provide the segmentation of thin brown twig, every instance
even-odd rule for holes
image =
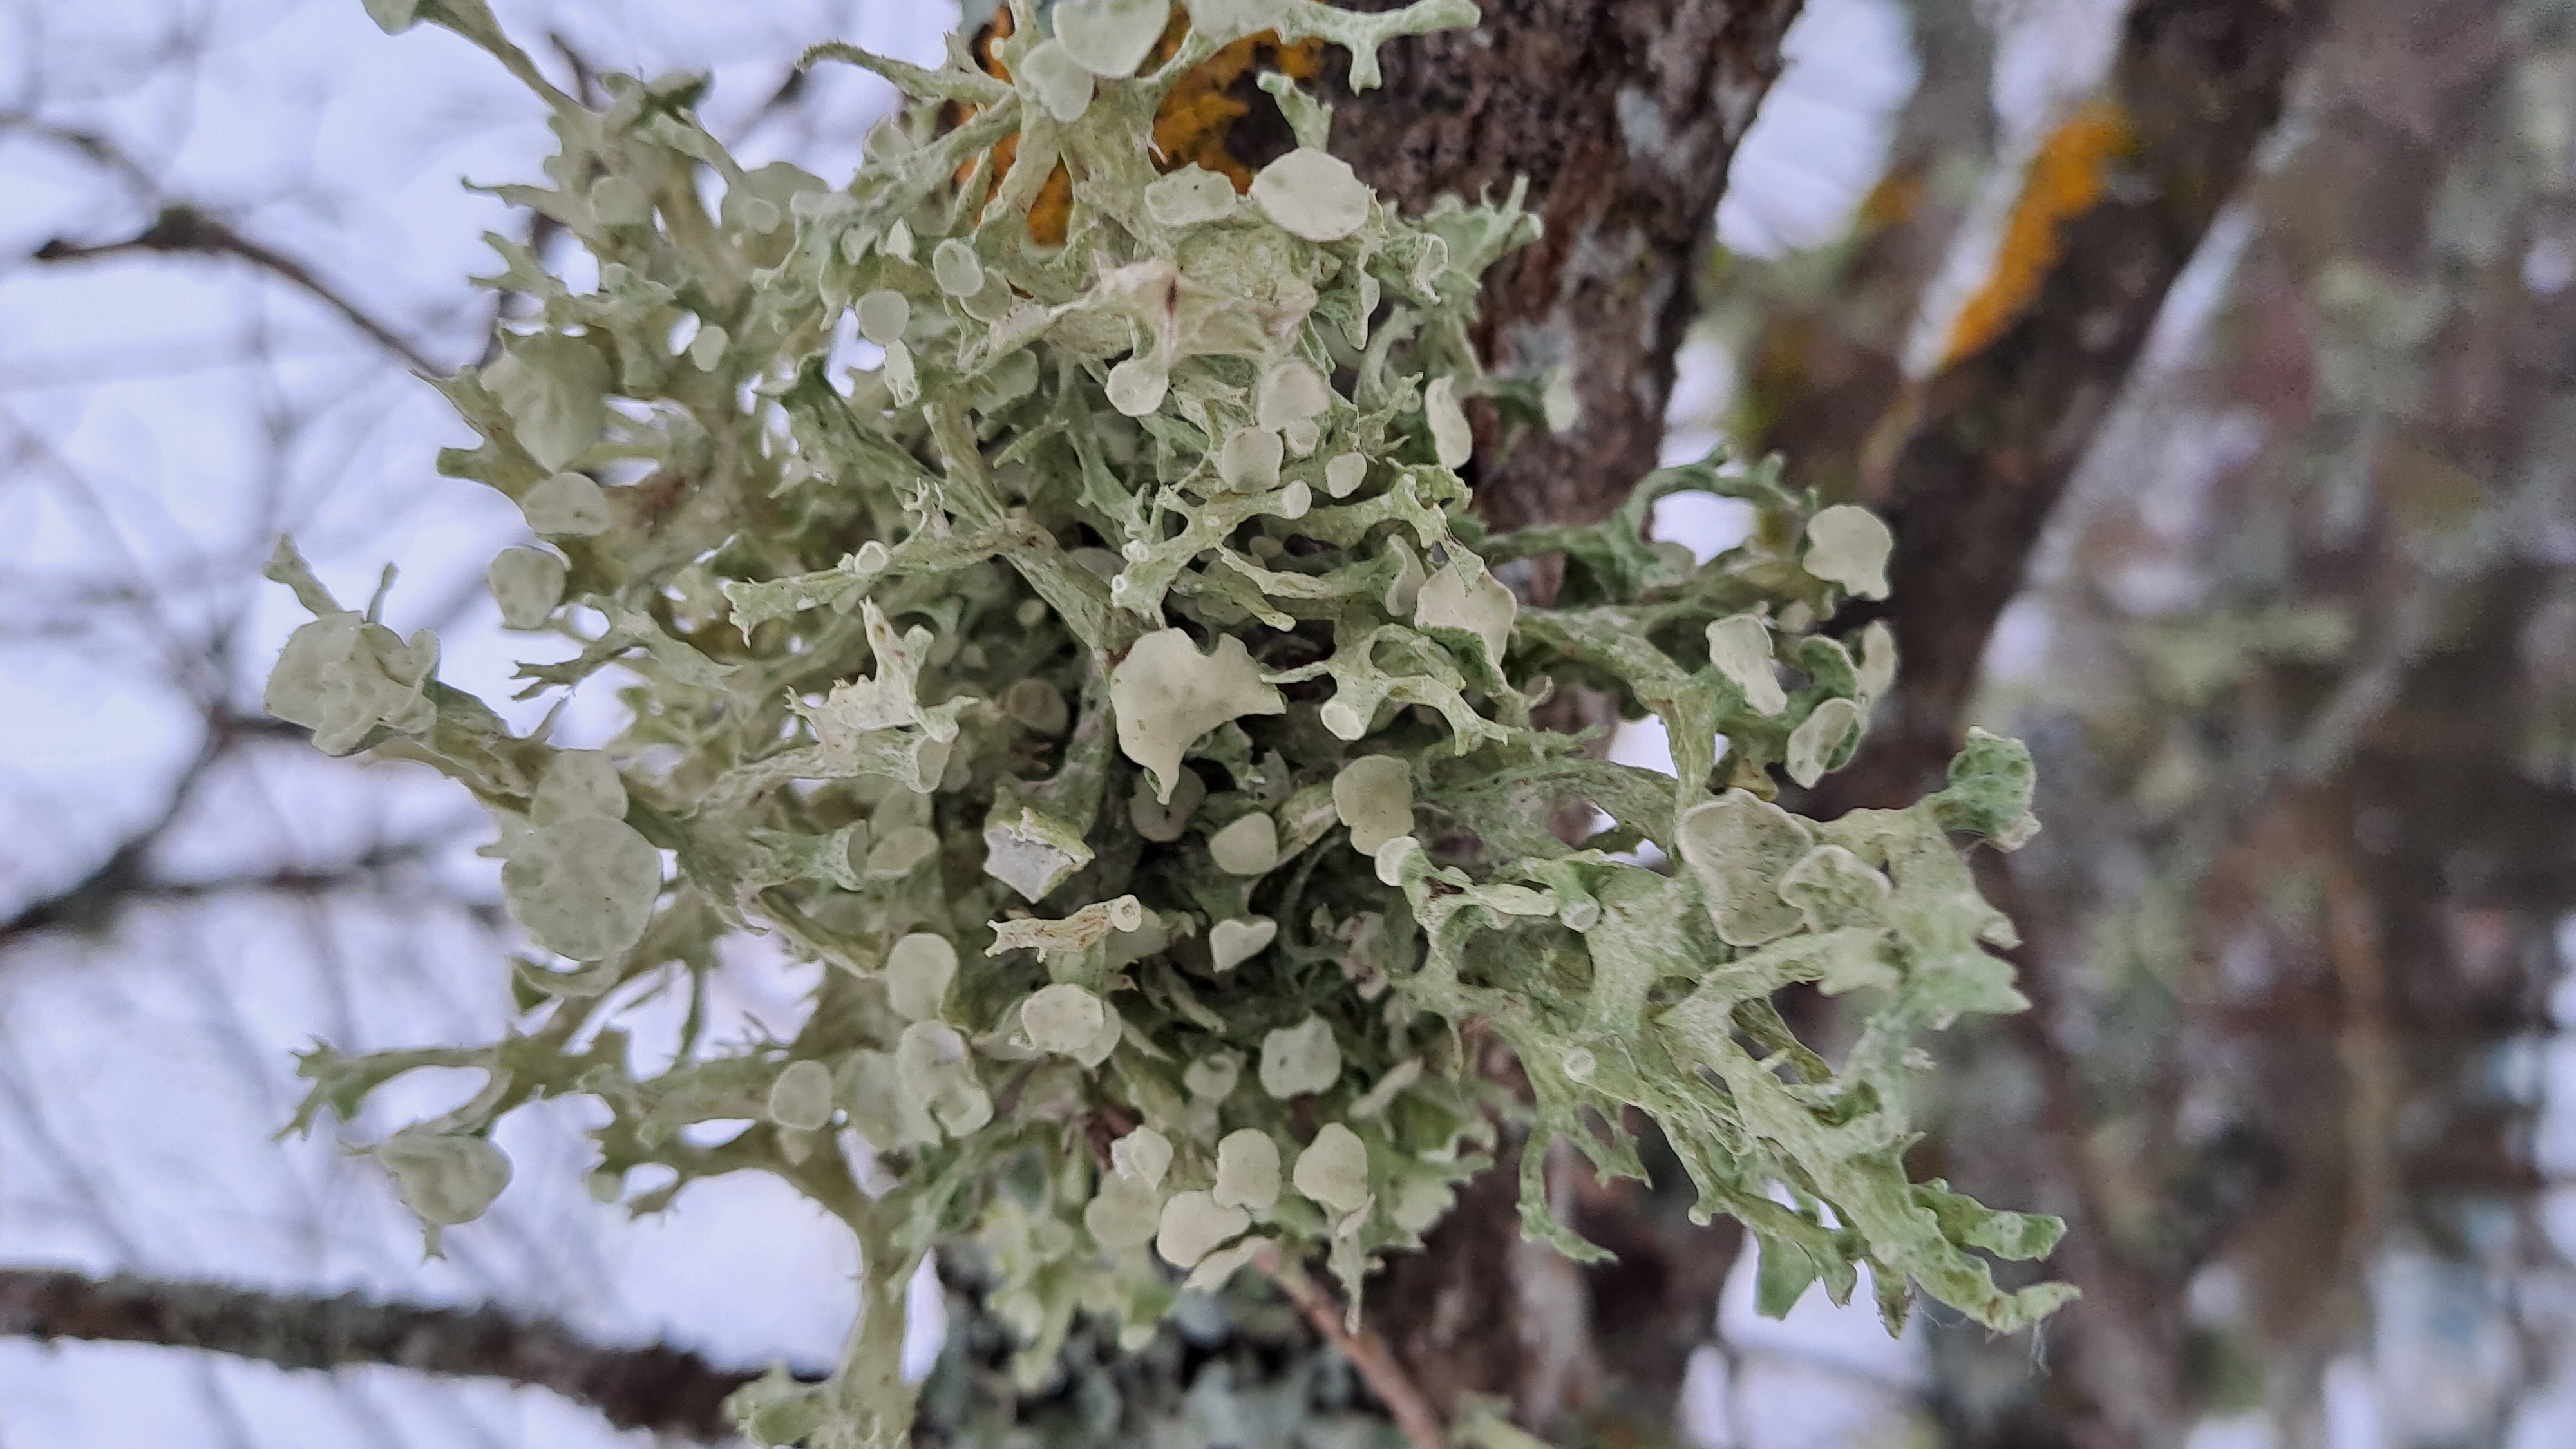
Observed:
[[[1308,1278],[1297,1264],[1282,1258],[1275,1247],[1265,1250],[1255,1262],[1324,1338],[1342,1352],[1415,1449],[1444,1449],[1448,1437],[1439,1417],[1382,1337],[1370,1328],[1350,1328],[1341,1306]]]
[[[282,279],[330,307],[357,329],[397,355],[423,376],[436,377],[447,373],[409,341],[329,286],[293,257],[246,236],[223,221],[183,202],[165,205],[151,225],[135,236],[119,241],[84,245],[59,238],[46,242],[32,254],[35,261],[53,263],[89,260],[135,251],[234,257]]]
[[[713,1442],[734,1435],[724,1399],[757,1375],[712,1365],[693,1353],[659,1345],[633,1348],[589,1344],[558,1325],[493,1311],[370,1302],[353,1293],[330,1297],[266,1293],[207,1283],[162,1282],[127,1276],[99,1280],[69,1271],[0,1268],[0,1336],[132,1342],[207,1350],[295,1369],[324,1369],[354,1364],[385,1364],[434,1375],[488,1377],[552,1390],[596,1409],[619,1429],[641,1428]]]
[[[0,916],[0,950],[45,932],[101,932],[130,907],[144,901],[190,901],[246,892],[277,892],[312,895],[391,878],[395,870],[427,860],[446,843],[432,834],[405,840],[380,840],[331,865],[284,867],[188,878],[166,878],[151,870],[151,858],[180,821],[210,774],[247,744],[279,739],[303,742],[306,732],[271,718],[244,718],[221,710],[206,720],[206,732],[197,755],[166,790],[160,810],[121,840],[91,872],[55,892],[21,903]]]
[[[0,112],[0,131],[19,131],[79,153],[98,166],[117,175],[135,198],[145,200],[160,194],[151,174],[114,140],[103,133],[43,121],[21,111]]]
[[[769,121],[788,112],[805,94],[815,71],[799,66],[789,68],[782,81],[761,105],[741,122],[735,133],[735,141],[756,133]]]
[[[549,44],[565,62],[572,73],[575,95],[584,106],[597,108],[605,105],[605,96],[599,81],[599,71],[563,32],[550,29],[547,35]]]
[[[147,873],[139,863],[165,832],[156,830],[126,841],[98,870],[66,890],[30,903],[0,922],[0,949],[23,939],[54,932],[101,933],[126,911],[146,903],[192,903],[253,894],[315,898],[372,886],[388,889],[398,883],[397,871],[426,863],[445,843],[433,837],[378,842],[344,860],[327,865],[250,870],[183,879],[164,879]],[[489,924],[497,920],[488,904],[456,902],[466,915]]]

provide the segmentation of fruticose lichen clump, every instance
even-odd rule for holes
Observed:
[[[418,1066],[481,1068],[481,1093],[375,1148],[432,1234],[474,1218],[509,1181],[492,1126],[537,1095],[585,1094],[607,1107],[593,1189],[649,1213],[699,1177],[772,1171],[851,1225],[864,1257],[859,1328],[829,1384],[764,1383],[739,1403],[762,1443],[901,1444],[912,1405],[899,1371],[904,1284],[933,1249],[981,1254],[1035,1383],[1077,1314],[1105,1315],[1136,1343],[1187,1290],[1320,1253],[1351,1295],[1381,1258],[1416,1247],[1512,1125],[1530,1234],[1593,1255],[1546,1210],[1540,1143],[1569,1140],[1604,1174],[1638,1173],[1630,1109],[1653,1119],[1715,1212],[1740,1216],[1760,1240],[1766,1307],[1870,1267],[1891,1325],[1918,1288],[1999,1329],[2044,1315],[2066,1289],[1998,1290],[1981,1255],[2037,1256],[2059,1229],[1905,1177],[1916,1031],[2025,1005],[1995,954],[2012,929],[1975,891],[1953,834],[2014,846],[2031,831],[2027,753],[1981,734],[1930,799],[1819,824],[1772,802],[1848,761],[1896,665],[1886,628],[1827,632],[1845,599],[1883,595],[1888,531],[1869,514],[1784,491],[1771,468],[1716,461],[1655,473],[1603,524],[1488,534],[1461,475],[1481,445],[1462,403],[1494,389],[1468,341],[1481,275],[1537,229],[1513,196],[1401,215],[1328,150],[1329,112],[1284,74],[1264,78],[1298,143],[1238,186],[1149,146],[1158,107],[1202,62],[1252,32],[1345,47],[1352,86],[1374,84],[1378,45],[1477,18],[1466,0],[1365,15],[1302,0],[1064,0],[930,70],[831,45],[808,58],[868,66],[917,102],[870,133],[856,177],[833,184],[782,162],[744,170],[695,118],[703,77],[608,78],[604,111],[554,89],[474,0],[367,0],[389,31],[426,19],[478,43],[544,97],[560,147],[540,184],[497,186],[590,253],[597,283],[577,291],[532,248],[497,237],[494,287],[520,296],[493,361],[437,383],[482,440],[439,463],[516,501],[536,538],[491,565],[503,623],[577,647],[521,669],[529,695],[616,688],[628,722],[601,750],[560,749],[436,678],[437,644],[336,604],[285,545],[271,570],[317,614],[285,648],[268,701],[326,748],[430,764],[493,813],[504,893],[533,950],[514,969],[525,1024],[498,1042],[354,1058],[313,1050],[305,1123]],[[640,1075],[618,1017],[646,984],[702,994],[721,937],[748,931],[825,967],[809,1019],[788,1038],[715,1043],[693,1024],[676,1064]],[[1629,769],[1531,721],[1553,691],[1595,689],[1668,728],[1677,774]],[[1643,535],[1650,506],[1679,489],[1743,499],[1751,535],[1707,563]],[[1770,999],[1796,982],[1860,999],[1862,1029],[1838,1065],[1797,1041]],[[1465,1043],[1500,1039],[1519,1060],[1526,1097],[1490,1087]],[[1070,182],[1061,246],[1031,236],[1032,203]],[[1535,609],[1517,582],[1539,556],[1562,556],[1562,590]],[[1586,805],[1607,823],[1577,846],[1549,829]]]

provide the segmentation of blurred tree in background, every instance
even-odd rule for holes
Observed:
[[[1500,373],[1571,378],[1580,421],[1480,455],[1479,505],[1500,524],[1600,517],[1682,430],[1784,455],[1792,480],[1883,510],[1899,536],[1890,606],[1906,669],[1859,763],[1801,806],[1816,815],[1910,801],[1972,722],[2023,735],[2040,758],[2042,836],[2016,857],[1981,855],[2036,1009],[1945,1043],[1940,1117],[1911,1164],[1994,1203],[2064,1215],[2071,1230],[2050,1268],[2086,1293],[2039,1333],[2001,1339],[1933,1316],[1890,1371],[1824,1337],[1756,1339],[1721,1304],[1747,1277],[1732,1225],[1692,1226],[1683,1183],[1597,1185],[1573,1158],[1548,1164],[1564,1219],[1621,1257],[1586,1269],[1521,1241],[1510,1153],[1432,1241],[1373,1285],[1368,1322],[1444,1415],[1486,1398],[1553,1444],[1927,1442],[1987,1446],[2536,1446],[2576,1441],[2575,1055],[2562,1038],[2561,925],[2576,904],[2576,8],[2551,0],[1846,0],[1522,0],[1489,4],[1485,30],[1390,48],[1385,90],[1337,97],[1334,146],[1408,207],[1529,177],[1547,237],[1490,278],[1481,344]],[[814,1336],[708,1338],[598,1286],[635,1272],[560,1246],[602,1232],[577,1201],[492,1221],[495,1243],[415,1279],[392,1214],[331,1226],[351,1187],[326,1153],[292,1160],[297,1191],[225,1209],[254,1224],[183,1251],[127,1209],[206,1172],[183,1144],[118,1156],[114,1094],[48,1065],[165,1011],[220,1024],[250,1138],[284,1120],[284,1048],[310,1033],[408,1042],[492,986],[497,892],[469,861],[479,818],[356,767],[280,762],[297,734],[257,714],[255,683],[284,628],[255,601],[257,563],[281,525],[349,560],[424,493],[426,452],[350,423],[483,349],[495,322],[438,256],[395,292],[333,250],[381,244],[329,187],[238,186],[189,146],[185,107],[119,111],[120,99],[216,56],[226,17],[171,5],[98,46],[33,0],[0,42],[0,194],[30,198],[0,294],[3,678],[41,702],[58,654],[113,657],[166,680],[151,799],[21,792],[0,861],[0,1214],[0,1332],[192,1346],[293,1367],[365,1362],[556,1388],[622,1425],[680,1437],[721,1431],[713,1403],[774,1354],[811,1368]],[[1077,1336],[1062,1380],[1015,1412],[1036,1443],[1367,1443],[1375,1410],[1295,1311],[1242,1301],[1174,1328],[1138,1357]],[[272,290],[292,316],[227,329],[258,382],[222,392],[253,461],[161,455],[129,497],[84,471],[132,385],[203,342],[149,331],[99,377],[25,343],[46,300],[141,259]],[[1730,251],[1717,230],[1762,149],[1795,174],[1801,138],[1760,133],[1798,79],[1873,16],[1902,19],[1920,73],[1840,234]],[[848,157],[878,95],[812,84],[786,68],[804,41],[863,28],[864,6],[767,21],[714,56],[685,24],[565,8],[550,60],[577,87],[603,66],[732,64],[746,76],[724,121],[768,155]],[[1000,1444],[961,1388],[1008,1357],[969,1263],[952,1263],[923,1435]],[[561,1433],[438,1402],[450,1380],[356,1379],[344,1422],[381,1443],[509,1442]],[[297,1443],[278,1384],[196,1366],[194,1433],[209,1443]],[[175,1372],[19,1345],[0,1364],[8,1390]],[[255,800],[329,788],[347,827],[254,837]],[[228,514],[188,493],[192,468],[238,480]],[[1286,142],[1250,122],[1222,141],[1255,165]],[[327,1242],[344,1230],[367,1246],[239,1255],[236,1241]],[[1815,997],[1798,1025],[1832,1040],[1836,1005]],[[429,624],[481,610],[478,573]],[[228,1146],[222,1174],[289,1173]],[[1560,724],[1611,723],[1578,697]]]

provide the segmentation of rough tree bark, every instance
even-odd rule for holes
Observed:
[[[722,1407],[725,1397],[757,1375],[713,1366],[694,1354],[661,1346],[615,1348],[588,1343],[560,1325],[511,1316],[488,1308],[470,1310],[367,1301],[354,1293],[325,1298],[121,1276],[101,1281],[68,1271],[0,1269],[0,1336],[116,1341],[205,1349],[294,1369],[328,1370],[355,1364],[386,1365],[432,1375],[485,1377],[547,1389],[596,1409],[616,1427],[716,1442],[736,1432]]]
[[[1705,269],[1730,162],[1781,64],[1780,45],[1800,0],[1513,0],[1488,6],[1483,26],[1388,47],[1383,89],[1339,100],[1333,143],[1375,187],[1415,207],[1441,194],[1501,193],[1525,176],[1544,237],[1488,276],[1482,334],[1489,366],[1525,377],[1564,367],[1581,402],[1581,417],[1563,433],[1525,435],[1504,459],[1479,459],[1477,505],[1497,528],[1604,516],[1657,461],[1677,348],[1701,306],[1695,283]],[[1393,0],[1368,0],[1354,8],[1393,9]]]
[[[1657,464],[1677,349],[1695,318],[1729,164],[1781,64],[1780,45],[1799,0],[1512,0],[1488,6],[1483,26],[1387,48],[1384,89],[1337,97],[1334,145],[1380,191],[1414,208],[1441,194],[1501,193],[1523,176],[1544,236],[1488,277],[1479,342],[1496,373],[1530,379],[1564,368],[1581,406],[1563,433],[1530,430],[1502,451],[1492,415],[1482,418],[1474,481],[1479,509],[1496,528],[1603,517]],[[1513,1150],[1469,1190],[1420,1256],[1398,1262],[1371,1293],[1370,1312],[1436,1405],[1450,1414],[1471,1394],[1509,1401],[1517,1422],[1543,1431],[1581,1410],[1660,1438],[1668,1429],[1689,1350],[1711,1332],[1716,1297],[1739,1241],[1732,1224],[1693,1229],[1672,1183],[1596,1185],[1577,1167],[1558,1172],[1562,1210],[1582,1231],[1622,1254],[1619,1264],[1586,1272],[1520,1239]]]

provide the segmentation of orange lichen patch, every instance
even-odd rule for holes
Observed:
[[[1194,164],[1227,176],[1239,193],[1249,191],[1253,168],[1226,148],[1232,124],[1249,112],[1249,103],[1229,93],[1248,72],[1261,63],[1299,80],[1310,78],[1321,70],[1322,45],[1313,39],[1284,45],[1273,32],[1264,32],[1230,43],[1182,77],[1158,108],[1152,136],[1157,168],[1167,172]],[[1062,246],[1068,234],[1072,196],[1070,174],[1060,162],[1033,199],[1027,219],[1031,239],[1045,246]],[[1012,13],[1004,7],[977,37],[973,50],[985,71],[1008,81],[1009,71],[997,53],[998,42],[1012,34]],[[1189,28],[1185,11],[1177,11],[1145,63],[1147,70],[1176,53]],[[992,181],[997,187],[1014,162],[1019,137],[1003,137],[992,149]],[[948,126],[960,124],[974,113],[971,107],[951,106],[943,119]],[[972,165],[959,169],[961,183]]]
[[[1230,92],[1250,69],[1262,62],[1296,80],[1309,79],[1321,69],[1321,43],[1312,39],[1284,45],[1274,33],[1265,31],[1230,43],[1182,77],[1158,110],[1152,136],[1158,164],[1165,172],[1193,164],[1227,176],[1239,193],[1248,191],[1254,177],[1250,164],[1230,153],[1226,144],[1232,125],[1249,111],[1248,103]]]
[[[1995,341],[2028,307],[2063,254],[2061,226],[2095,208],[2105,193],[2111,165],[2132,147],[2135,134],[2121,110],[2108,100],[2096,100],[2079,109],[2047,139],[2031,162],[2023,192],[2010,217],[1993,268],[1984,286],[1967,302],[1954,322],[1942,358],[1944,366],[1976,353]]]
[[[1045,246],[1062,246],[1068,231],[1071,202],[1071,183],[1069,171],[1059,162],[1032,201],[1027,221],[1032,238]],[[993,180],[997,186],[1010,169],[1015,155],[1018,136],[1003,137],[993,148]]]
[[[1071,203],[1070,174],[1059,163],[1032,202],[1028,222],[1033,239],[1046,246],[1060,246],[1065,238]],[[1003,81],[1011,78],[1009,69],[998,53],[998,43],[1015,33],[1012,11],[1004,7],[981,29],[971,47],[983,70]],[[1015,134],[1001,138],[991,150],[992,184],[998,187],[1015,160],[1019,137]],[[942,109],[942,128],[954,128],[972,117],[976,108],[952,102]],[[961,185],[966,182],[976,163],[971,161],[959,167],[956,178]]]

